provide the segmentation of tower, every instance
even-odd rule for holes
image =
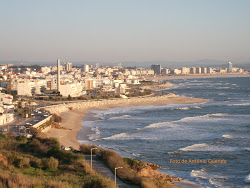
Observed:
[[[229,61],[228,66],[227,72],[230,73],[232,72],[232,68],[233,66],[231,62],[230,63]]]
[[[60,92],[60,59],[57,59],[57,92]]]

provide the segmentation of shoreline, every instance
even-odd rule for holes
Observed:
[[[88,135],[93,131],[91,129],[87,129],[82,127],[81,123],[84,122],[87,115],[91,110],[104,110],[110,108],[120,107],[143,106],[152,106],[174,104],[183,104],[200,103],[208,101],[205,99],[186,97],[179,96],[172,94],[168,95],[153,97],[139,97],[128,99],[108,100],[87,102],[66,104],[62,104],[60,105],[47,107],[46,110],[53,114],[57,114],[61,116],[62,120],[61,125],[62,129],[52,128],[46,132],[45,131],[46,136],[50,137],[57,138],[63,146],[68,147],[72,147],[75,149],[79,149],[80,144],[78,141],[78,132],[82,130],[83,131],[81,139],[84,140],[88,140]],[[74,108],[71,110],[69,109]]]
[[[115,103],[107,105],[103,105],[92,107],[88,107],[70,110],[68,106],[67,109],[69,110],[59,113],[62,118],[61,126],[65,129],[60,129],[52,128],[44,134],[48,137],[53,137],[58,139],[63,146],[68,147],[72,147],[76,149],[79,149],[80,144],[78,140],[82,140],[87,142],[89,139],[89,134],[93,133],[90,127],[84,127],[80,124],[85,121],[92,121],[96,119],[91,112],[91,110],[104,110],[110,108],[120,107],[141,106],[149,106],[175,104],[183,104],[200,103],[205,102],[208,100],[197,98],[191,98],[179,96],[172,94],[171,95],[162,97],[153,97],[143,98],[143,100],[138,102],[138,98],[135,98],[136,101],[133,101],[133,103]],[[186,180],[182,180],[178,182],[172,182],[171,184],[173,188],[179,188],[177,187],[185,188],[189,188],[193,187],[200,188],[204,186],[202,186]],[[157,100],[152,101],[147,99],[151,99],[156,98]],[[124,100],[125,99],[119,99]],[[160,100],[163,99],[165,100]]]
[[[169,76],[165,75],[160,75],[153,77],[155,76],[145,76],[145,79],[148,80],[153,80],[157,81],[160,80],[164,80],[181,79],[190,79],[211,78],[220,78],[237,77],[250,77],[250,74],[243,74],[234,73],[230,74],[197,74],[181,75],[173,75]]]

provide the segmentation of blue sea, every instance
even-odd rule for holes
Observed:
[[[104,110],[93,110],[92,112],[97,117],[97,121],[86,121],[82,123],[83,127],[90,127],[94,133],[89,135],[89,140],[78,140],[82,143],[94,144],[109,149],[116,151],[124,157],[129,157],[157,164],[161,166],[160,172],[184,178],[206,187],[250,187],[250,113],[250,77],[236,77],[232,78],[210,78],[169,80],[175,86],[164,91],[182,96],[208,99],[206,103],[153,106],[121,107]],[[191,160],[201,160],[204,162],[198,163],[191,163]],[[176,159],[178,163],[171,163]],[[219,161],[224,163],[215,163]]]

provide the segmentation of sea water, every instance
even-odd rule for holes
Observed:
[[[121,107],[104,110],[96,110],[92,111],[99,120],[93,121],[86,121],[82,123],[83,127],[90,127],[94,133],[89,135],[89,140],[78,140],[82,143],[94,144],[109,149],[115,150],[124,157],[129,157],[157,164],[161,166],[160,172],[187,179],[207,187],[250,187],[250,167],[249,163],[250,145],[250,77],[239,77],[235,78],[210,78],[169,80],[175,86],[164,91],[169,92],[182,96],[209,99],[206,103],[153,106]],[[199,160],[204,162],[198,163],[191,163],[192,160]],[[212,163],[216,160],[223,161],[223,163]],[[173,160],[179,161],[181,163],[173,163]]]

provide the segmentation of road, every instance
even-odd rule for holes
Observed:
[[[105,177],[110,178],[114,181],[115,177],[113,172],[105,165],[103,161],[98,160],[97,156],[93,156],[92,164],[95,171],[101,174]],[[117,177],[116,181],[119,188],[139,188],[139,186],[129,185],[123,182]],[[85,157],[86,161],[90,163],[91,157],[90,155],[85,155]]]

